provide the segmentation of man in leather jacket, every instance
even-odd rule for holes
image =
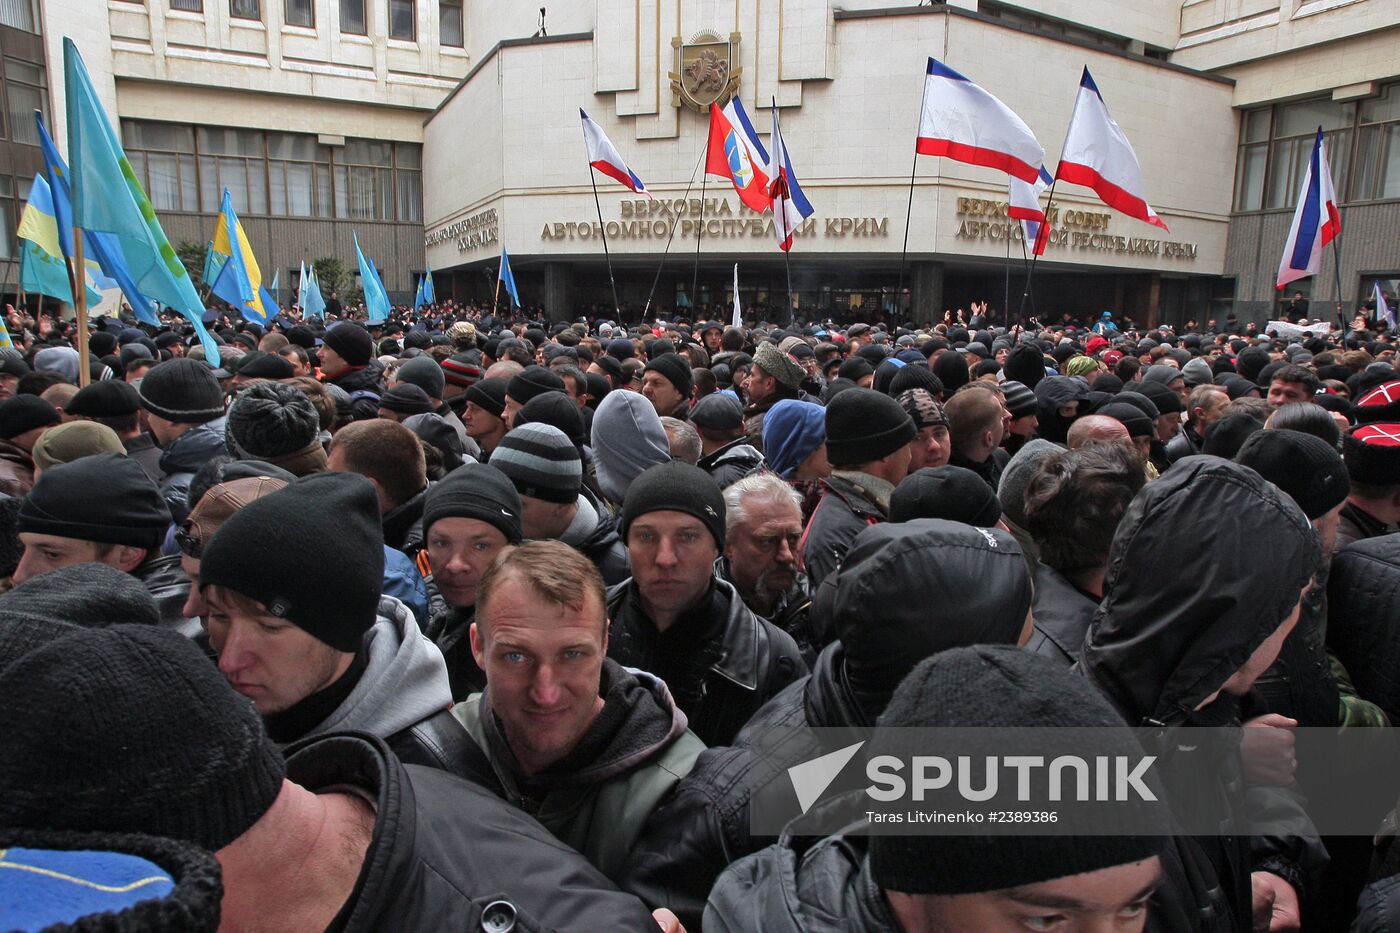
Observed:
[[[649,468],[630,484],[624,501],[621,528],[631,556],[633,577],[609,590],[607,605],[611,625],[608,655],[620,664],[645,670],[664,680],[695,734],[708,744],[725,744],[766,700],[807,671],[793,637],[749,611],[732,585],[715,577],[714,565],[725,543],[725,503],[716,482],[703,470],[678,461]]]
[[[304,478],[241,507],[204,544],[199,566],[200,591],[206,606],[209,641],[218,657],[218,667],[235,691],[253,700],[273,741],[283,744],[330,732],[358,731],[381,737],[404,760],[462,774],[470,750],[467,737],[450,712],[452,697],[442,653],[422,634],[410,611],[398,600],[380,595],[384,555],[375,488],[359,474],[325,473]]]

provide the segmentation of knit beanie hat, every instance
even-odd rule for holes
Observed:
[[[930,390],[917,388],[904,391],[897,397],[897,401],[914,423],[916,431],[928,427],[942,426],[948,428],[949,422],[943,405]]]
[[[1149,382],[1144,380],[1138,383],[1135,389],[1136,393],[1146,397],[1155,405],[1160,415],[1171,414],[1178,414],[1185,411],[1185,406],[1178,393],[1169,388],[1163,382]],[[1128,393],[1120,393],[1120,399]]]
[[[1014,380],[1007,380],[998,384],[1004,394],[1007,407],[1014,419],[1036,414],[1038,407],[1038,403],[1033,391],[1022,383]]]
[[[520,498],[511,480],[500,470],[485,464],[466,464],[429,488],[425,500],[422,523],[424,534],[429,533],[434,523],[442,518],[457,517],[477,520],[496,527],[512,545],[522,541]]]
[[[357,652],[365,634],[376,622],[384,568],[384,549],[378,497],[370,481],[356,473],[324,472],[300,478],[282,489],[248,503],[229,518],[204,545],[200,568],[200,587],[223,586],[262,604],[272,616],[285,619],[340,652]]]
[[[1141,381],[1161,384],[1165,386],[1179,378],[1184,380],[1184,373],[1176,367],[1159,363],[1147,367],[1143,372]]]
[[[1357,398],[1354,409],[1357,422],[1362,424],[1400,421],[1400,381],[1388,381],[1362,394]]]
[[[631,523],[640,516],[656,511],[677,511],[691,515],[700,520],[712,534],[718,550],[723,553],[725,542],[725,506],[721,489],[708,472],[681,461],[673,461],[649,468],[629,485],[623,505],[619,533],[625,543]]]
[[[769,468],[785,479],[791,479],[794,472],[815,451],[826,442],[826,410],[815,403],[786,398],[774,405],[765,415],[763,421],[763,448]]]
[[[650,361],[646,366],[644,371],[653,371],[658,373],[671,383],[678,393],[687,399],[693,390],[693,382],[689,360],[677,353],[662,353]]]
[[[19,378],[29,374],[32,370],[28,363],[19,355],[18,351],[11,348],[0,348],[5,352],[0,352],[0,374],[12,376]],[[94,355],[98,355],[94,349]]]
[[[576,501],[582,484],[582,465],[577,447],[561,430],[548,424],[530,423],[515,428],[506,434],[492,453],[491,464],[511,480],[520,496],[567,505]]]
[[[764,372],[772,376],[781,384],[791,390],[797,391],[805,375],[805,370],[792,356],[782,351],[775,345],[765,342],[758,347],[754,354],[753,363],[762,368]]]
[[[834,467],[866,463],[884,458],[912,440],[917,432],[913,421],[897,401],[887,396],[869,389],[858,388],[840,393],[827,406],[825,414],[828,459]]]
[[[11,623],[33,628],[104,627],[120,624],[156,625],[160,624],[160,613],[146,586],[134,576],[102,563],[86,562],[67,566],[32,577],[0,596],[0,625]],[[0,669],[14,657],[6,658],[0,651]]]
[[[335,352],[350,366],[367,366],[374,352],[374,340],[366,329],[355,323],[346,321],[338,323],[328,328],[323,337],[323,343]]]
[[[475,323],[467,321],[461,321],[453,324],[447,331],[447,336],[456,344],[460,346],[467,346],[475,342],[477,331]]]
[[[1099,362],[1087,356],[1075,356],[1067,361],[1064,367],[1064,375],[1086,377],[1099,371]]]
[[[141,408],[140,396],[135,387],[121,380],[114,379],[92,383],[78,391],[65,407],[65,413],[72,417],[106,418],[127,416],[137,412]]]
[[[1128,431],[1130,437],[1148,437],[1153,436],[1155,431],[1153,421],[1137,406],[1127,402],[1114,401],[1099,408],[1096,414],[1112,418],[1123,424]]]
[[[104,833],[9,829],[0,831],[0,852],[4,852],[7,866],[14,869],[0,876],[0,904],[5,905],[6,926],[12,929],[67,933],[214,933],[219,925],[223,890],[220,865],[212,853],[180,841],[130,833]]]
[[[480,380],[469,387],[464,394],[466,400],[475,404],[495,417],[499,418],[504,414],[507,380],[500,377],[493,377]]]
[[[380,398],[379,408],[404,415],[412,415],[428,413],[434,409],[426,391],[413,383],[401,382],[388,391]]]
[[[166,420],[178,423],[202,424],[222,416],[225,410],[224,393],[213,371],[202,361],[181,357],[162,362],[151,368],[141,380],[139,389],[142,405],[150,412]]]
[[[1358,426],[1347,431],[1343,439],[1343,457],[1351,480],[1356,483],[1385,487],[1400,486],[1400,422],[1384,422]]]
[[[621,337],[608,342],[606,349],[606,354],[611,357],[620,361],[635,357],[635,347],[631,340]]]
[[[160,547],[171,520],[170,511],[158,487],[137,463],[121,454],[105,453],[89,456],[44,470],[20,508],[18,526],[19,531],[146,548]]]
[[[1251,468],[1289,495],[1311,520],[1316,520],[1344,502],[1350,492],[1350,482],[1342,457],[1334,447],[1318,437],[1293,430],[1271,429],[1254,433],[1244,443],[1234,458],[1237,463]]]
[[[522,405],[542,393],[553,391],[566,393],[567,391],[561,377],[546,368],[536,365],[531,365],[511,378],[507,384],[506,395]]]
[[[940,396],[944,388],[941,380],[935,375],[920,355],[920,362],[910,364],[903,367],[893,376],[888,385],[888,394],[897,399],[906,391],[916,388],[925,389],[935,397]]]
[[[440,367],[443,373],[444,385],[449,383],[459,387],[469,387],[482,379],[482,370],[480,362],[475,353],[465,353],[452,356],[441,362]],[[440,392],[436,397],[442,397]]]
[[[59,425],[44,433],[34,444],[32,455],[36,467],[42,471],[57,465],[100,453],[125,454],[125,447],[115,432],[105,425],[90,421],[77,421]]]
[[[424,391],[430,399],[440,399],[444,391],[446,379],[443,368],[431,356],[423,355],[407,361],[399,367],[395,376],[400,384],[406,383],[416,386]]]
[[[996,737],[1002,728],[1051,727],[1092,728],[1098,754],[1141,758],[1144,750],[1105,698],[1084,678],[1037,654],[1008,646],[977,645],[941,652],[921,662],[898,688],[878,723],[883,729],[873,741],[872,754],[893,754],[901,758],[917,752],[914,728],[974,728]],[[1171,824],[1166,802],[1138,802],[1133,821],[1157,827],[1150,835],[1052,836],[1027,834],[963,836],[874,835],[870,838],[869,856],[872,879],[879,888],[913,894],[957,895],[999,890],[1075,875],[1143,860],[1158,853]],[[988,754],[1006,754],[1001,750],[988,749]]]
[[[320,426],[318,414],[307,396],[294,386],[283,383],[264,381],[246,387],[237,395],[229,409],[225,427],[225,443],[231,455],[239,459],[272,459],[301,451],[318,442]]]
[[[0,757],[0,825],[9,827],[118,832],[146,832],[185,841],[215,852],[243,834],[270,808],[280,792],[285,772],[282,756],[266,736],[261,719],[251,703],[236,694],[193,641],[164,627],[124,625],[74,631],[21,657],[0,672],[0,733],[6,737],[6,754]]]
[[[1200,385],[1212,383],[1214,376],[1209,363],[1204,357],[1197,357],[1184,364],[1181,370],[1182,375],[1188,388],[1193,388]]]
[[[290,360],[279,355],[268,353],[246,354],[237,370],[238,376],[246,378],[257,378],[275,380],[295,377],[295,368]]]
[[[53,405],[36,395],[23,394],[14,396],[0,403],[0,439],[8,440],[37,428],[60,424],[61,417]]]
[[[1008,462],[1002,473],[998,487],[997,496],[1004,516],[1008,521],[1021,528],[1027,527],[1024,509],[1026,488],[1045,458],[1054,453],[1061,452],[1063,448],[1047,440],[1036,438],[1027,442]]]
[[[290,481],[271,476],[250,476],[233,479],[226,478],[205,491],[175,535],[175,541],[183,554],[199,560],[202,556],[204,547],[220,527],[239,510],[254,501],[286,487]]]
[[[689,412],[689,420],[698,427],[717,432],[735,431],[742,427],[744,422],[742,406],[738,399],[728,393],[716,392],[701,398]],[[765,419],[771,416],[771,410]]]
[[[982,478],[970,470],[961,467],[945,465],[939,467],[921,468],[901,481],[890,498],[889,521],[893,523],[906,522],[917,518],[942,519],[990,529],[1001,517],[1001,508],[996,495]]]
[[[852,356],[840,364],[837,371],[837,377],[857,383],[862,379],[873,375],[875,370],[869,361],[862,357]]]
[[[1112,373],[1100,373],[1091,384],[1091,391],[1114,395],[1124,390],[1124,381]]]
[[[1235,412],[1222,417],[1208,426],[1205,430],[1201,453],[1227,459],[1232,459],[1251,435],[1264,429],[1262,423],[1252,415],[1244,412]],[[1353,481],[1360,481],[1353,473]]]
[[[1003,373],[1006,379],[1018,382],[1033,390],[1037,384],[1046,374],[1043,355],[1037,347],[1027,343],[1022,343],[1012,348],[1003,364]]]

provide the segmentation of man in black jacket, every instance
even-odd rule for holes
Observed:
[[[92,455],[44,470],[33,490],[20,503],[17,528],[24,552],[13,575],[14,583],[73,564],[94,561],[107,564],[140,579],[160,609],[162,624],[194,639],[202,633],[198,619],[183,614],[190,587],[177,556],[162,556],[159,549],[170,523],[170,512],[158,488],[136,462],[118,453]]]
[[[649,902],[666,903],[690,929],[698,929],[702,907],[716,878],[729,863],[775,840],[750,834],[750,816],[770,782],[787,783],[787,768],[830,751],[806,739],[796,728],[863,728],[874,724],[897,686],[922,659],[965,644],[1017,644],[1025,639],[1032,592],[1027,566],[1011,534],[998,530],[983,531],[955,522],[922,518],[907,523],[874,525],[861,533],[840,572],[825,581],[819,595],[820,610],[839,638],[819,654],[811,674],[793,683],[762,707],[735,739],[732,747],[705,750],[672,797],[657,810],[634,849],[624,872],[630,889]],[[752,746],[770,729],[795,731],[781,750],[769,747],[757,755]]]
[[[384,391],[380,378],[380,366],[373,358],[374,342],[369,332],[358,324],[346,321],[335,324],[327,329],[323,337],[323,344],[319,351],[321,381],[337,386],[349,395],[353,420],[366,420],[378,417],[379,404]]]
[[[720,490],[707,473],[689,464],[674,462],[648,468],[629,486],[622,510],[622,531],[628,546],[634,577],[608,591],[608,609],[611,625],[608,655],[619,663],[651,672],[665,681],[696,734],[708,745],[727,743],[763,702],[807,671],[792,636],[749,611],[731,584],[716,578],[714,565],[725,543],[725,505]]]
[[[1223,387],[1211,384],[1197,386],[1191,390],[1187,403],[1188,421],[1178,429],[1178,433],[1165,443],[1165,451],[1168,461],[1172,462],[1201,452],[1206,428],[1223,416],[1225,408],[1229,401],[1229,395]]]
[[[371,481],[378,497],[384,543],[413,557],[421,548],[422,534],[421,521],[428,485],[424,452],[418,436],[401,424],[384,418],[348,424],[334,435],[328,452],[327,465],[331,471],[358,473]]]
[[[584,490],[582,463],[576,446],[559,428],[541,423],[526,423],[508,432],[494,451],[491,465],[509,477],[520,497],[522,536],[528,540],[557,539],[579,551],[595,564],[607,585],[619,584],[629,577],[628,553],[617,533],[615,520]]]
[[[403,764],[380,740],[363,734],[314,738],[290,750],[285,764],[251,705],[240,699],[188,639],[142,625],[70,632],[26,652],[0,672],[0,728],[8,747],[0,766],[0,824],[18,828],[147,833],[192,843],[217,855],[222,873],[221,921],[228,929],[394,931],[487,929],[656,930],[657,923],[638,899],[616,891],[604,877],[525,814],[480,788],[440,771]]]
[[[358,474],[332,472],[304,478],[242,506],[201,545],[199,586],[207,608],[206,629],[220,669],[235,691],[253,700],[273,740],[283,744],[331,732],[360,731],[381,737],[403,760],[462,773],[469,750],[465,733],[449,712],[452,700],[447,673],[440,651],[420,631],[409,609],[396,599],[380,597],[384,553],[374,486]]]

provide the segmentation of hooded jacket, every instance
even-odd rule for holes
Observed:
[[[349,695],[327,718],[307,732],[307,736],[338,732],[362,732],[381,737],[403,762],[439,768],[459,775],[468,772],[465,733],[451,715],[452,698],[446,669],[439,649],[421,633],[409,609],[397,599],[386,597],[380,599],[377,621],[365,636],[366,667]]]
[[[619,891],[581,856],[556,839],[528,815],[474,784],[438,770],[402,763],[378,738],[358,733],[322,736],[300,742],[288,749],[287,777],[311,792],[329,792],[339,787],[353,787],[373,801],[376,822],[356,888],[330,928],[343,933],[373,933],[386,930],[408,933],[448,930],[602,930],[656,931],[656,924],[643,902]]]
[[[537,775],[523,775],[492,709],[490,691],[474,695],[452,711],[488,760],[491,771],[476,782],[499,790],[507,801],[529,813],[554,835],[587,858],[601,872],[626,889],[622,866],[646,819],[692,767],[705,746],[687,728],[686,715],[675,706],[664,683],[646,672],[631,671],[605,658],[600,683],[604,706],[570,755]]]
[[[371,420],[378,417],[379,404],[384,390],[381,382],[382,366],[376,359],[371,359],[368,365],[363,367],[354,367],[331,379],[324,380],[346,392],[351,397],[351,411],[353,420]]]
[[[585,487],[580,494],[575,522],[565,531],[560,540],[577,550],[594,563],[603,578],[605,586],[613,586],[631,577],[628,551],[618,535],[617,521]]]
[[[1162,767],[1182,775],[1211,775],[1212,784],[1204,789],[1230,817],[1218,836],[1180,838],[1184,862],[1195,865],[1204,880],[1190,893],[1198,905],[1241,931],[1251,928],[1251,872],[1259,869],[1280,875],[1305,897],[1307,885],[1326,863],[1326,855],[1292,789],[1280,787],[1244,787],[1237,739],[1229,745],[1222,730],[1183,736],[1182,727],[1239,725],[1236,699],[1224,693],[1202,707],[1290,615],[1319,558],[1320,544],[1305,516],[1291,500],[1252,470],[1211,456],[1188,457],[1137,495],[1126,511],[1114,539],[1105,580],[1105,596],[1091,623],[1077,666],[1113,703],[1129,725],[1156,728]],[[1277,836],[1250,836],[1250,820],[1267,812],[1271,827],[1288,827]],[[1176,580],[1192,581],[1188,592],[1171,583]],[[1172,566],[1170,578],[1152,571]]]
[[[1349,673],[1359,695],[1380,706],[1393,722],[1400,722],[1400,613],[1400,533],[1358,541],[1335,555],[1332,562],[1328,590],[1327,642]]]
[[[711,475],[722,489],[758,471],[764,464],[764,456],[759,450],[748,443],[747,438],[741,438],[723,446],[709,455],[701,458],[696,465]]]
[[[866,527],[886,521],[888,504],[881,505],[870,491],[852,478],[853,474],[839,475],[834,473],[821,481],[823,494],[806,527],[800,545],[804,568],[814,591],[824,578],[838,568],[855,538]],[[819,650],[824,644],[817,644]]]
[[[1076,661],[1093,617],[1100,604],[1077,588],[1060,573],[1047,565],[1041,564],[1034,571],[1033,635],[1024,648],[1070,667]]]
[[[617,391],[608,394],[599,405],[594,418],[591,440],[599,487],[607,502],[620,507],[630,483],[649,467],[670,461],[669,440],[651,403],[638,392]]]
[[[190,510],[187,500],[190,483],[194,476],[205,463],[217,456],[226,456],[225,431],[226,418],[222,416],[208,422],[191,427],[165,447],[158,463],[164,477],[160,483],[160,490],[170,508],[173,521],[177,525],[184,521]]]
[[[1063,419],[1057,412],[1060,407],[1081,402],[1089,397],[1089,388],[1086,382],[1079,377],[1061,376],[1047,376],[1035,385],[1034,390],[1037,400],[1038,436],[1055,444],[1066,445],[1068,429],[1077,416]]]
[[[692,731],[707,745],[727,744],[763,703],[808,671],[795,642],[788,634],[750,611],[731,584],[716,579],[703,607],[697,607],[715,633],[713,639],[693,646],[694,682],[669,682],[677,697],[698,697],[685,711]],[[632,579],[608,589],[609,657],[625,666],[642,666],[648,646],[658,637],[654,623],[644,613]]]

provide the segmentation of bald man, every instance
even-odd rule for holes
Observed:
[[[1076,420],[1070,427],[1067,438],[1067,443],[1070,450],[1075,450],[1095,444],[1119,443],[1131,447],[1132,441],[1127,428],[1119,420],[1103,415],[1087,415]]]

